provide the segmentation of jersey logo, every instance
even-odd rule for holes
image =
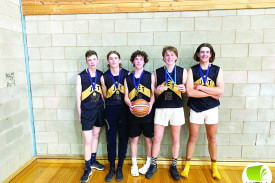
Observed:
[[[165,86],[165,82],[164,81],[161,85],[168,87],[166,88],[169,89],[176,94],[181,98],[182,98],[182,97],[181,93],[177,87],[175,90],[175,86],[174,82],[173,82],[169,79],[166,85]],[[161,92],[160,91],[159,95],[166,91],[168,90],[165,90]]]
[[[141,93],[150,98],[151,97],[151,93],[150,89],[147,88],[141,84],[139,84],[138,91],[138,93]],[[132,100],[136,95],[136,91],[134,87],[130,93],[129,91],[129,98],[131,102]]]
[[[108,89],[107,93],[106,98],[110,98],[116,91],[117,90],[115,85],[114,84]],[[119,83],[118,88],[119,91],[124,94],[124,86],[123,85]]]
[[[84,91],[82,93],[82,97],[81,95],[82,102],[84,100],[88,97],[93,93],[93,89],[91,85],[90,87],[89,87]],[[98,84],[96,84],[95,88],[95,92],[101,93],[100,94],[101,96],[102,93],[101,86]]]
[[[207,77],[206,86],[211,87],[215,87],[216,86],[215,83],[211,78]],[[203,79],[201,77],[196,81],[195,80],[194,85],[204,85]]]

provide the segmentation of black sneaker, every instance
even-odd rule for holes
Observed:
[[[147,172],[146,171],[145,177],[149,179],[152,178],[153,175],[156,171],[157,173],[158,168],[157,170],[157,165],[153,165],[151,164]]]
[[[97,161],[96,162],[91,164],[90,167],[93,169],[101,170],[105,170],[106,166],[105,166],[101,164]]]
[[[123,176],[122,167],[118,166],[120,167],[117,167],[116,176],[116,181],[118,182],[122,181],[124,177]]]
[[[92,172],[91,168],[90,170],[85,169],[84,172],[83,176],[81,178],[81,182],[88,182],[89,178],[92,173]]]
[[[105,180],[107,182],[113,181],[112,180],[115,174],[115,168],[114,167],[110,167],[110,170],[108,174],[106,175]]]
[[[171,164],[169,171],[171,175],[174,180],[179,180],[180,179],[180,175],[178,171],[177,172],[177,167],[172,165]]]

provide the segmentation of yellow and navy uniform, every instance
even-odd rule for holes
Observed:
[[[157,82],[157,86],[162,85],[167,87],[167,90],[165,90],[159,93],[155,102],[156,108],[179,108],[183,107],[182,93],[176,88],[174,83],[167,75],[168,79],[168,81],[166,84],[165,74],[166,76],[165,66],[161,67],[156,70]],[[184,68],[177,66],[175,66],[175,69],[171,72],[173,73],[169,73],[172,78],[174,79],[175,70],[176,68],[176,83],[177,85],[182,84]]]
[[[95,84],[95,91],[94,91],[88,74],[87,69],[85,69],[79,74],[81,78],[82,91],[81,98],[81,109],[87,110],[91,110],[97,108],[102,107],[104,103],[102,97],[102,92],[101,87],[100,78],[103,74],[101,71],[97,70],[96,71],[97,75],[97,79]],[[93,84],[95,81],[95,77],[92,77]]]
[[[147,71],[144,70],[144,72],[138,87],[138,93],[136,93],[136,91],[133,80],[133,74],[135,73],[132,73],[126,77],[127,86],[128,88],[129,98],[131,102],[134,101],[138,99],[143,99],[147,101],[148,102],[150,102],[151,92],[152,94],[151,84],[152,80],[151,79],[151,73]],[[137,117],[132,114],[130,114],[130,122],[142,123],[146,123],[153,122],[152,109],[151,112],[147,115],[143,117]],[[135,83],[137,84],[139,79],[140,78],[135,78]]]
[[[117,84],[119,82],[118,88],[119,92],[119,95],[115,94],[117,89],[114,83],[110,74],[110,70],[107,70],[103,75],[105,84],[107,89],[107,93],[105,101],[106,106],[107,105],[120,105],[124,104],[124,80],[127,75],[128,77],[128,71],[122,68],[121,69],[120,74],[120,81],[118,81],[118,78],[119,76],[113,76],[113,77]]]
[[[216,87],[216,82],[220,68],[221,67],[211,64],[210,63],[208,78],[207,76],[206,84],[204,84],[203,79],[201,76],[199,68],[199,64],[198,64],[191,67],[193,75],[194,86],[195,85],[205,85],[208,87]],[[220,105],[220,101],[211,97],[196,98],[190,97],[187,105],[193,110],[197,112],[199,112],[206,111],[206,110],[214,108]],[[204,76],[204,78],[208,70],[202,70]]]
[[[105,111],[106,133],[107,146],[108,156],[108,160],[110,163],[110,167],[115,168],[115,162],[117,154],[117,133],[119,138],[118,139],[119,143],[118,148],[118,167],[123,165],[124,160],[126,157],[128,141],[128,119],[127,121],[129,107],[124,103],[124,95],[125,91],[124,84],[124,80],[128,75],[128,71],[122,68],[121,67],[120,74],[120,78],[118,82],[119,76],[113,76],[115,81],[118,86],[119,94],[116,93],[117,89],[114,83],[110,74],[110,70],[108,70],[103,74],[104,80],[105,85],[107,89],[105,103]]]

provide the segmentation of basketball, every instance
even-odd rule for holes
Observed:
[[[134,101],[133,102],[132,104],[133,114],[138,117],[143,117],[147,115],[150,107],[149,104],[146,100],[142,99],[138,99]]]

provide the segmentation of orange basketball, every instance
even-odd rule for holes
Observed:
[[[133,102],[132,104],[133,114],[138,117],[143,117],[147,115],[150,107],[149,104],[146,100],[142,99],[138,99],[134,101]]]

